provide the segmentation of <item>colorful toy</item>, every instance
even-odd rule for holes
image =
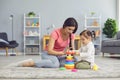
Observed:
[[[66,70],[66,68],[65,67],[61,67],[58,69],[62,70]]]
[[[77,72],[77,69],[72,69],[71,71],[73,72]]]
[[[27,26],[30,26],[31,24],[30,20],[29,22],[28,20],[26,23]]]
[[[36,26],[39,27],[39,22],[38,23],[37,21]]]
[[[66,54],[67,54],[66,58],[65,67],[67,69],[74,69],[75,65],[74,66],[74,61],[73,56],[74,52],[72,51],[67,51]]]
[[[98,70],[98,66],[95,64],[94,64],[92,69],[95,71]]]
[[[32,23],[32,27],[36,26],[35,25],[35,23]]]

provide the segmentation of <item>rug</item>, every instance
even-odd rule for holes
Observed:
[[[77,72],[73,72],[70,70],[61,70],[58,68],[55,69],[51,68],[40,68],[24,67],[11,67],[13,68],[9,68],[0,70],[0,78],[4,79],[8,78],[6,79],[54,79],[52,78],[57,79],[77,79],[92,78],[119,78],[120,76],[120,70],[113,71],[108,69],[100,69],[96,71],[90,69],[88,70],[77,70]]]
[[[77,72],[73,72],[70,70],[61,70],[58,68],[43,68],[27,67],[17,67],[1,68],[0,71],[0,78],[3,79],[81,79],[96,78],[120,78],[120,60],[118,59],[114,59],[102,58],[100,59],[96,59],[96,63],[100,66],[99,70],[95,71],[90,69],[84,70],[77,70]]]

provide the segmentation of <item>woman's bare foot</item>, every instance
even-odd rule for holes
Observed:
[[[6,68],[11,67],[33,67],[35,64],[33,60],[32,59],[29,59],[21,61],[13,63],[12,63],[7,66],[6,67]]]
[[[29,60],[25,60],[18,62],[18,66],[23,67],[33,67],[35,64],[33,60],[31,59],[27,59]]]

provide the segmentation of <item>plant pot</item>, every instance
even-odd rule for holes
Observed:
[[[35,17],[35,15],[27,15],[30,17]]]

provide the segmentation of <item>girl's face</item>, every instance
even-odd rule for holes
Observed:
[[[75,27],[73,26],[68,26],[70,27],[65,27],[65,32],[66,34],[70,34],[73,33],[74,29],[75,31]]]
[[[83,45],[87,45],[90,41],[90,39],[88,39],[82,35],[80,36],[81,42]]]

